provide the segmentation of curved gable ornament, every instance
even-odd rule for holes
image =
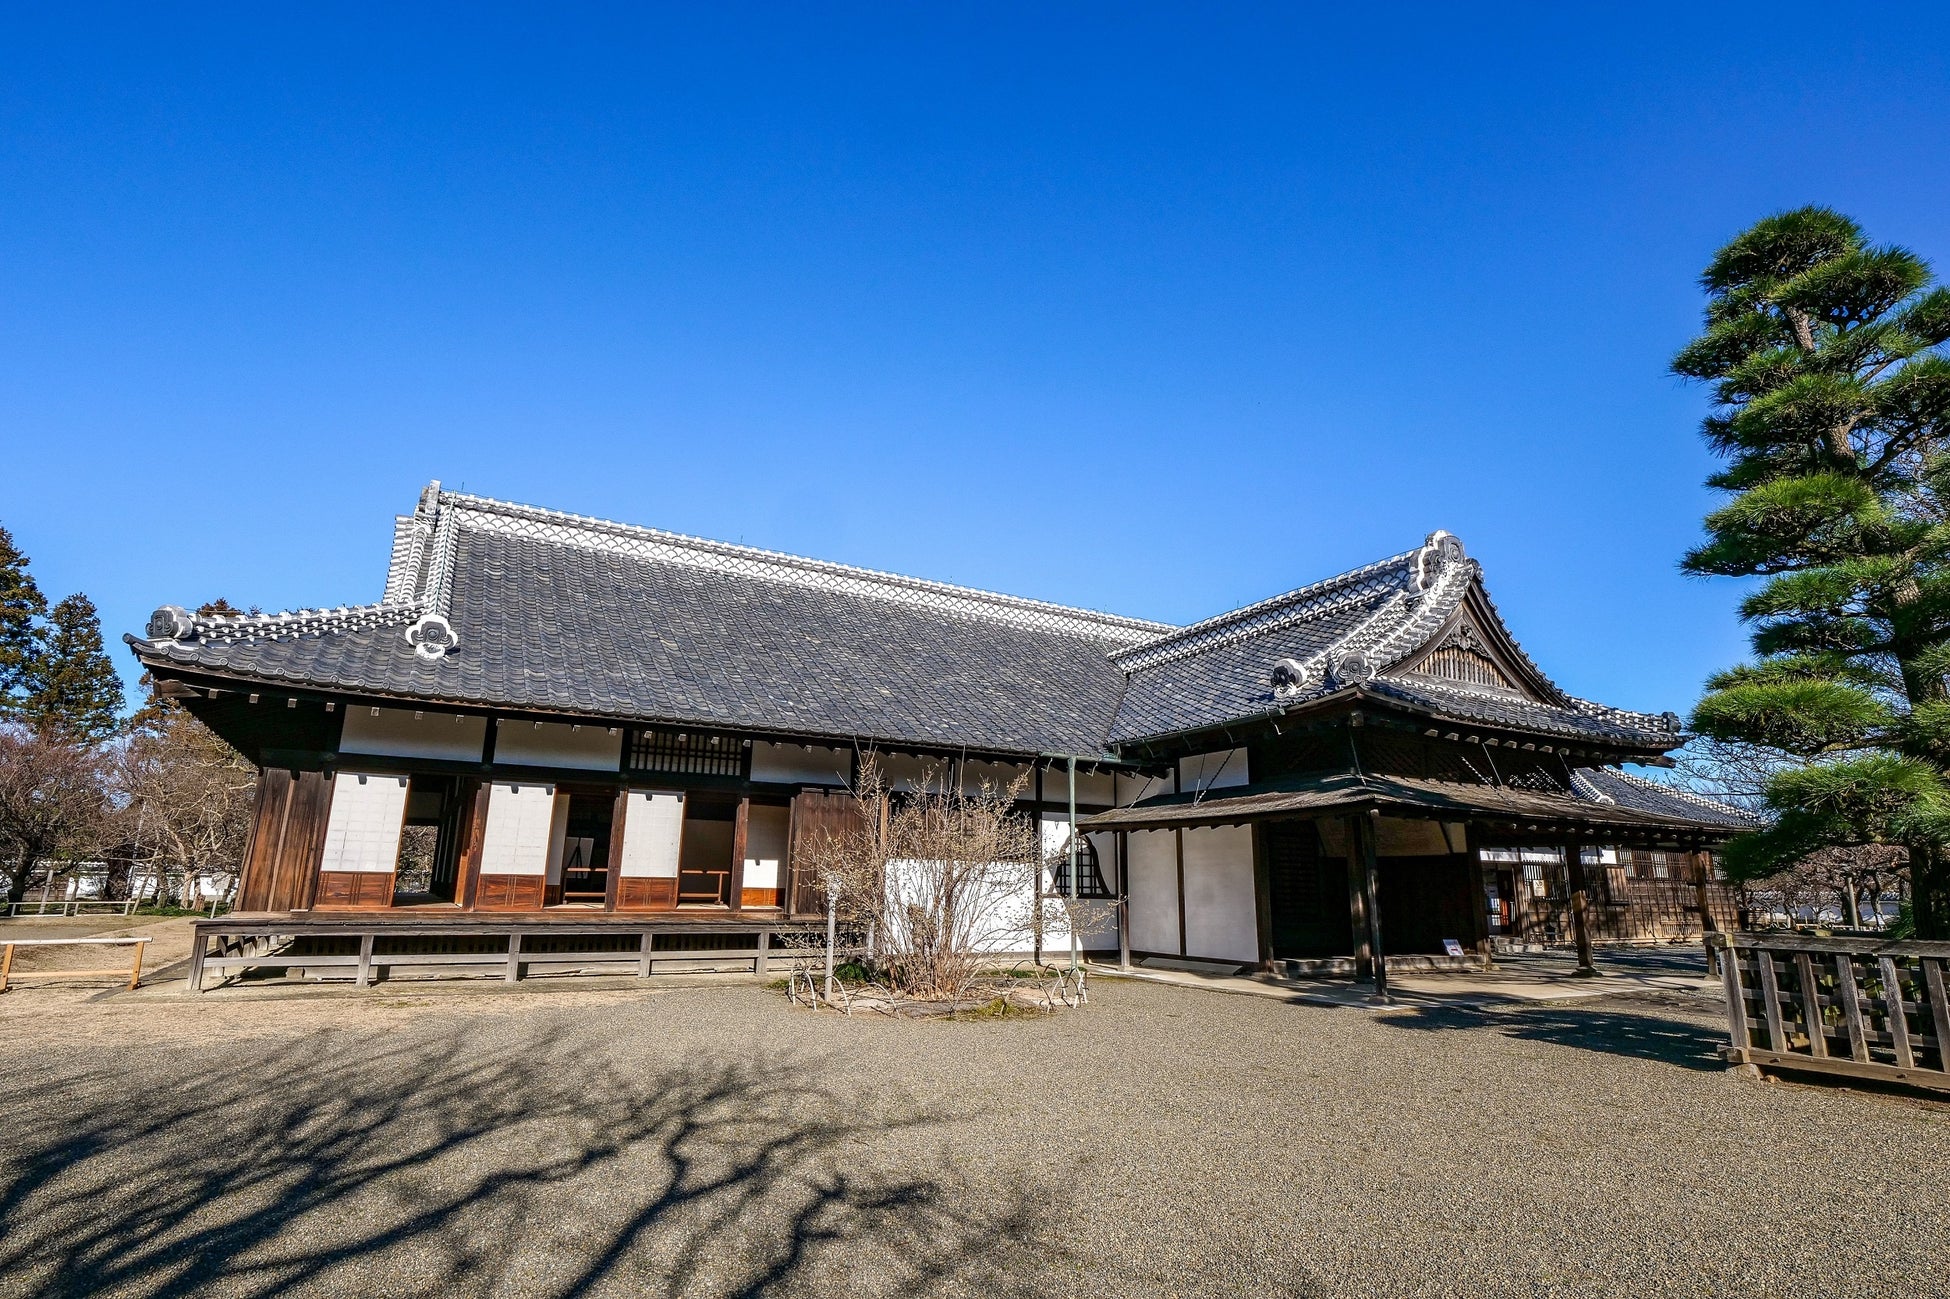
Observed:
[[[153,641],[179,641],[189,638],[195,630],[195,622],[191,614],[181,606],[165,605],[155,610],[149,618],[146,628],[148,638]]]
[[[437,661],[458,645],[458,636],[446,618],[437,614],[430,613],[422,616],[404,630],[404,637],[419,658],[428,661]]]
[[[1271,672],[1271,681],[1275,697],[1282,700],[1294,698],[1307,692],[1315,683],[1315,671],[1311,666],[1297,659],[1289,657],[1276,661]]]
[[[1413,560],[1413,583],[1417,593],[1426,592],[1435,584],[1443,568],[1460,562],[1466,557],[1464,548],[1459,538],[1445,530],[1438,529],[1429,535]]]

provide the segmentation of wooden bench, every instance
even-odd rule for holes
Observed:
[[[10,979],[32,978],[57,979],[127,978],[127,989],[132,990],[139,986],[144,946],[152,940],[147,936],[131,937],[92,937],[4,940],[4,951],[0,953],[0,992],[6,992]],[[133,959],[127,970],[111,969],[16,971],[12,969],[16,947],[76,946],[95,945],[133,946]]]

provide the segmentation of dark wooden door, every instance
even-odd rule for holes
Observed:
[[[824,914],[825,900],[808,858],[807,847],[823,836],[849,834],[860,825],[858,806],[848,793],[809,789],[797,795],[792,803],[789,838],[787,903],[789,915],[796,919]]]

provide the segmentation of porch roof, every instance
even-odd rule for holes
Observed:
[[[1395,815],[1462,821],[1519,823],[1551,830],[1586,829],[1719,840],[1753,827],[1756,822],[1738,809],[1609,769],[1580,769],[1573,777],[1574,792],[1531,790],[1394,775],[1341,773],[1283,779],[1199,794],[1169,795],[1079,819],[1083,830],[1130,830],[1209,827],[1275,819],[1308,819],[1376,807]]]

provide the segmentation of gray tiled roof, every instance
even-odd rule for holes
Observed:
[[[374,605],[267,615],[199,618],[173,606],[159,610],[135,650],[148,662],[253,680],[375,696],[986,752],[1103,754],[1126,742],[1231,722],[1359,687],[1433,714],[1665,748],[1678,738],[1666,720],[1585,703],[1547,686],[1548,701],[1389,677],[1386,669],[1422,647],[1481,580],[1478,567],[1446,533],[1389,559],[1183,629],[438,490],[435,483],[397,524],[383,598]]]

